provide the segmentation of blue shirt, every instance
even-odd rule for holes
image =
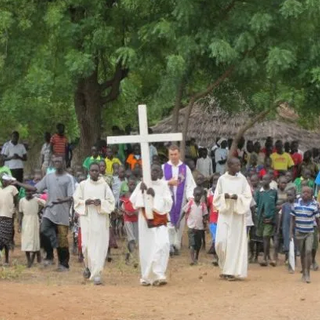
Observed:
[[[300,198],[294,205],[293,211],[292,211],[291,215],[295,217],[295,230],[302,233],[313,233],[314,231],[314,225],[315,219],[319,214],[318,205],[316,201],[312,200],[306,203]]]

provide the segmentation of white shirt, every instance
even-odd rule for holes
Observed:
[[[192,200],[188,202],[186,206],[183,209],[184,212],[186,212],[187,218],[187,225],[189,229],[203,230],[204,228],[203,217],[207,215],[208,213],[207,206],[202,202],[198,205],[195,203],[193,199]]]
[[[158,155],[158,152],[155,146],[151,144],[150,144],[149,148],[150,158],[150,164],[154,163],[153,162],[153,157],[154,155]]]
[[[200,157],[197,161],[196,169],[205,177],[209,177],[213,174],[212,161],[208,156],[205,158]]]
[[[225,164],[220,164],[217,162],[224,160],[226,160],[228,155],[228,150],[226,149],[218,148],[215,153],[216,171],[217,173],[221,173],[219,174],[221,175],[225,173],[226,166],[226,162]]]
[[[5,217],[12,218],[13,215],[15,211],[14,198],[18,193],[17,187],[10,185],[4,188],[0,188],[0,215],[1,217]]]
[[[4,155],[7,157],[11,157],[15,154],[17,154],[21,157],[25,155],[26,155],[27,152],[24,146],[24,145],[19,143],[15,145],[11,142],[11,141],[7,143],[5,148]],[[5,162],[6,166],[10,167],[8,168],[11,169],[22,169],[24,168],[24,164],[22,160],[20,159],[12,159],[10,160]]]

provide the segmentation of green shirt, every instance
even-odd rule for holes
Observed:
[[[88,170],[89,170],[90,165],[95,162],[98,163],[102,160],[105,160],[100,156],[99,156],[96,158],[95,159],[92,155],[91,157],[87,157],[84,161],[83,163],[83,167]]]
[[[270,221],[275,222],[276,212],[276,206],[278,198],[277,195],[277,191],[273,189],[265,190],[261,187],[260,191],[256,192],[256,199],[255,199],[257,207],[257,213],[258,219],[259,221],[263,221],[265,219],[272,220]]]
[[[122,183],[120,189],[120,197],[126,194],[129,190],[127,180],[123,182]]]
[[[300,178],[296,178],[294,182],[296,186],[296,188],[297,194],[301,194],[302,190],[302,182],[305,181],[302,177]],[[311,190],[314,190],[314,181],[312,179],[308,179],[307,182],[307,186],[313,189]]]
[[[6,166],[2,166],[1,168],[0,166],[0,175],[4,174],[2,173],[6,173],[11,176],[12,176],[11,170]],[[2,184],[0,180],[0,187],[2,187]]]

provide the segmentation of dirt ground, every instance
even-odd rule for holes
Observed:
[[[79,320],[83,319],[98,320],[166,320],[195,319],[206,320],[252,319],[256,320],[279,319],[301,320],[306,319],[320,320],[320,271],[311,273],[312,284],[301,283],[299,269],[294,275],[288,274],[282,261],[281,266],[263,268],[257,265],[249,265],[249,278],[245,281],[227,282],[219,279],[219,269],[210,265],[210,257],[203,251],[200,255],[200,262],[198,266],[189,266],[188,251],[183,249],[182,256],[171,258],[167,274],[169,283],[166,287],[139,287],[139,270],[124,264],[124,249],[113,250],[113,262],[107,263],[103,276],[106,285],[97,287],[82,280],[82,265],[78,263],[76,257],[72,257],[70,271],[62,274],[55,272],[54,266],[47,269],[37,265],[30,269],[25,269],[25,257],[17,246],[11,257],[11,265],[8,269],[0,267],[0,320],[41,319],[41,320],[56,319]]]

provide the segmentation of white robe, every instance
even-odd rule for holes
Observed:
[[[100,275],[103,269],[108,250],[109,240],[109,216],[115,207],[115,200],[110,188],[103,178],[100,178],[97,182],[87,179],[79,184],[74,194],[74,206],[75,210],[80,216],[80,220],[82,243],[82,250],[84,257],[86,267],[90,269],[91,275],[90,280],[91,280]],[[88,205],[84,204],[87,199],[101,199],[101,206]]]
[[[252,195],[250,187],[245,177],[240,172],[236,176],[232,176],[226,173],[219,178],[214,196],[214,205],[219,211],[219,215],[217,225],[216,243],[215,244],[217,254],[219,258],[219,265],[222,270],[222,274],[226,275],[230,275],[241,278],[245,278],[247,275],[248,261],[248,250],[246,228],[246,215],[250,208],[250,204],[252,199]],[[225,194],[227,193],[231,195],[235,193],[238,197],[238,200],[225,199]]]
[[[167,226],[163,226],[152,228],[148,228],[147,222],[141,211],[143,210],[139,210],[139,252],[141,271],[141,282],[152,284],[157,280],[165,280],[166,278],[165,274],[168,262],[170,249],[168,229]],[[169,187],[165,181],[161,180],[152,181],[152,187],[155,192],[155,196],[153,200],[153,210],[160,214],[168,214],[172,205],[172,198]],[[144,198],[140,189],[141,183],[139,183],[130,198],[130,200],[136,209],[145,207]]]
[[[176,230],[175,226],[170,223],[168,224],[169,234],[170,245],[175,247],[176,249],[180,250],[185,224],[185,218],[183,218],[180,224],[179,230]],[[186,204],[188,199],[193,198],[193,193],[196,186],[192,173],[189,167],[187,165],[186,175],[185,188],[182,203],[180,215],[181,217],[182,209]],[[172,166],[172,178],[178,179],[179,175],[179,166],[183,164],[180,160],[177,166],[176,166],[170,161],[167,162]],[[173,189],[173,196],[176,202],[177,187],[175,186]],[[164,175],[162,180],[166,181]],[[162,167],[164,173],[164,164]]]

